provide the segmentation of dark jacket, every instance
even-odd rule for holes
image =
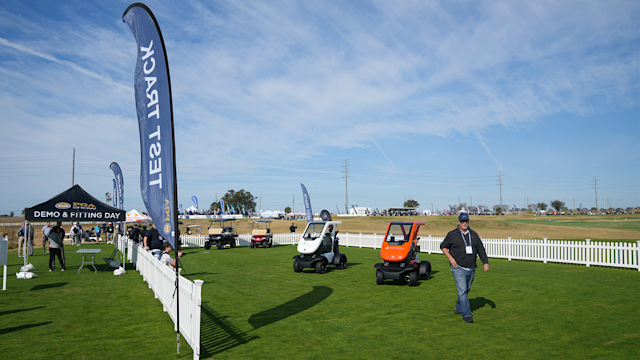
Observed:
[[[456,260],[457,264],[463,267],[473,269],[477,267],[476,262],[476,257],[480,258],[483,264],[488,264],[488,258],[486,254],[484,246],[480,238],[476,232],[469,228],[469,231],[471,235],[471,242],[473,254],[466,254],[465,242],[464,241],[459,226],[457,228],[449,232],[443,241],[440,245],[441,249],[447,248],[454,259]],[[469,239],[467,234],[465,237],[468,243]]]

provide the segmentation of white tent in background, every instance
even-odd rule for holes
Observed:
[[[145,221],[149,221],[151,220],[149,216],[139,213],[136,209],[132,209],[132,210],[126,213],[126,222]]]
[[[422,210],[422,214],[425,215],[430,216],[432,215],[432,211],[428,209],[424,209],[426,210]]]
[[[190,207],[186,209],[185,208],[185,213],[188,214],[192,213],[193,214],[198,214],[199,212],[197,208],[193,206]]]

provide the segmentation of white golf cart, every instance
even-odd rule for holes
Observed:
[[[341,221],[321,221],[308,223],[297,247],[297,249],[300,254],[293,257],[295,259],[293,266],[295,272],[300,272],[305,268],[315,268],[315,271],[319,274],[326,272],[326,265],[334,265],[339,269],[345,269],[347,261],[346,255],[339,252],[339,245],[337,235],[336,225],[341,224]]]

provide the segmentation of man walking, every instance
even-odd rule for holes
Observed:
[[[481,240],[477,233],[469,228],[469,218],[467,213],[461,213],[459,216],[459,226],[447,234],[440,247],[449,260],[451,271],[455,281],[458,296],[454,311],[456,314],[461,315],[466,323],[473,323],[472,313],[470,307],[468,296],[475,274],[475,269],[477,268],[476,257],[479,257],[484,265],[484,272],[489,270],[488,258]]]

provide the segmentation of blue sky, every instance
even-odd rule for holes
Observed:
[[[598,185],[598,207],[606,200],[612,207],[640,206],[640,24],[640,4],[636,1],[478,1],[305,1],[146,1],[163,31],[171,73],[176,139],[179,202],[188,207],[194,194],[203,209],[229,189],[250,191],[264,210],[295,205],[295,211],[303,211],[300,183],[307,185],[314,210],[345,211],[344,159],[349,161],[348,204],[378,208],[401,206],[405,199],[416,199],[422,208],[444,209],[458,201],[489,206],[499,204],[498,170],[503,172],[502,201],[509,206],[563,199],[570,206],[595,207],[594,177]],[[0,5],[0,215],[38,204],[71,186],[72,150],[76,149],[75,182],[100,199],[112,189],[111,161],[119,162],[125,179],[125,207],[144,211],[139,184],[140,145],[133,90],[136,44],[121,16],[130,2],[114,1],[2,1]]]

